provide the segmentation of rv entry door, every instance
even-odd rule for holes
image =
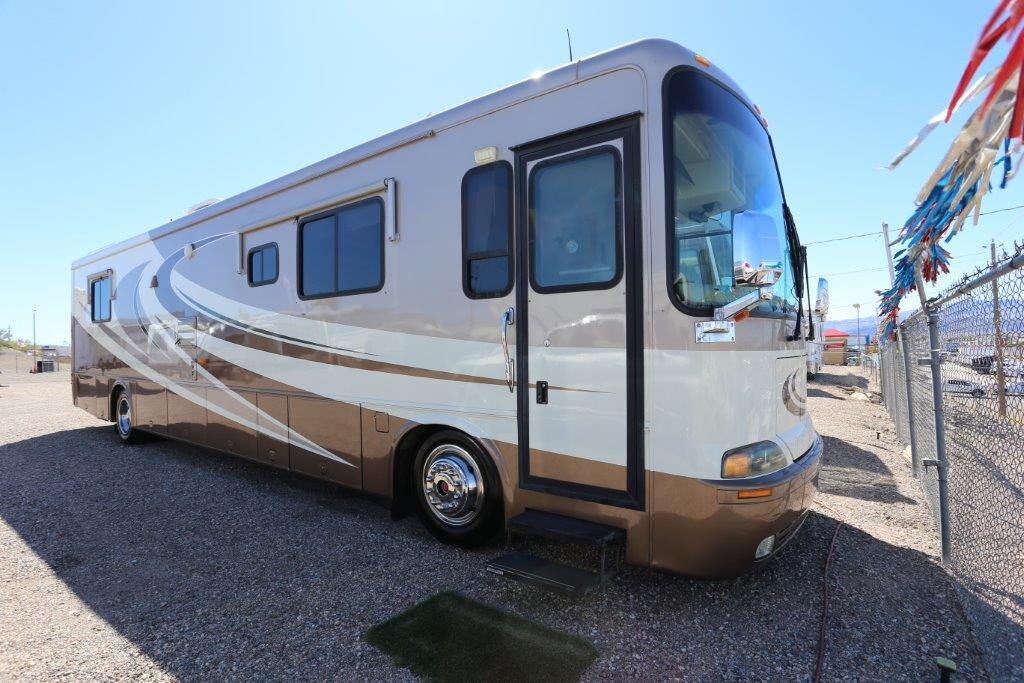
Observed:
[[[631,117],[517,147],[517,368],[520,484],[523,488],[626,507],[643,508],[642,324],[641,249],[639,210],[638,117]]]

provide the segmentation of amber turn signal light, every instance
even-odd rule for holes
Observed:
[[[723,467],[722,465],[723,476],[727,478],[734,477],[745,477],[750,475],[751,471],[749,458],[747,452],[741,452],[728,455],[723,459]]]
[[[752,499],[772,496],[773,489],[769,487],[770,488],[764,488],[741,490],[737,492],[737,499]]]

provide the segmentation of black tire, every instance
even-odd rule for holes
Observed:
[[[445,430],[434,434],[427,438],[418,449],[412,465],[411,482],[420,518],[431,534],[444,543],[466,548],[479,546],[491,540],[503,525],[503,510],[501,482],[493,464],[472,439],[459,431]],[[450,510],[440,510],[444,505],[454,505]]]
[[[985,392],[981,389],[976,389],[971,392],[972,397],[979,398],[983,396]]]
[[[117,391],[113,403],[113,419],[115,432],[123,444],[132,445],[142,443],[145,435],[134,427],[132,405],[132,398],[128,390],[123,388]],[[122,413],[123,409],[127,413]]]

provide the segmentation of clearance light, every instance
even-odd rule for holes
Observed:
[[[695,61],[705,67],[710,67],[711,63],[707,58],[699,54],[695,54],[694,57]]]
[[[774,536],[769,536],[762,540],[757,547],[755,551],[755,559],[762,559],[770,555],[774,547]]]
[[[767,497],[772,495],[773,489],[771,488],[760,488],[756,489],[741,490],[737,492],[737,499],[753,499]]]
[[[474,150],[474,160],[477,165],[484,164],[496,161],[498,158],[498,150],[496,146],[491,146]]]
[[[783,468],[786,464],[786,459],[778,445],[770,441],[763,441],[728,451],[723,455],[722,466],[722,478],[735,478],[766,474]]]

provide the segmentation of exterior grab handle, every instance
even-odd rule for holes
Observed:
[[[507,333],[508,327],[514,324],[515,311],[513,307],[508,307],[502,315],[500,330],[500,335],[505,364],[505,377],[510,392],[514,392],[514,361],[511,357],[509,351]]]

